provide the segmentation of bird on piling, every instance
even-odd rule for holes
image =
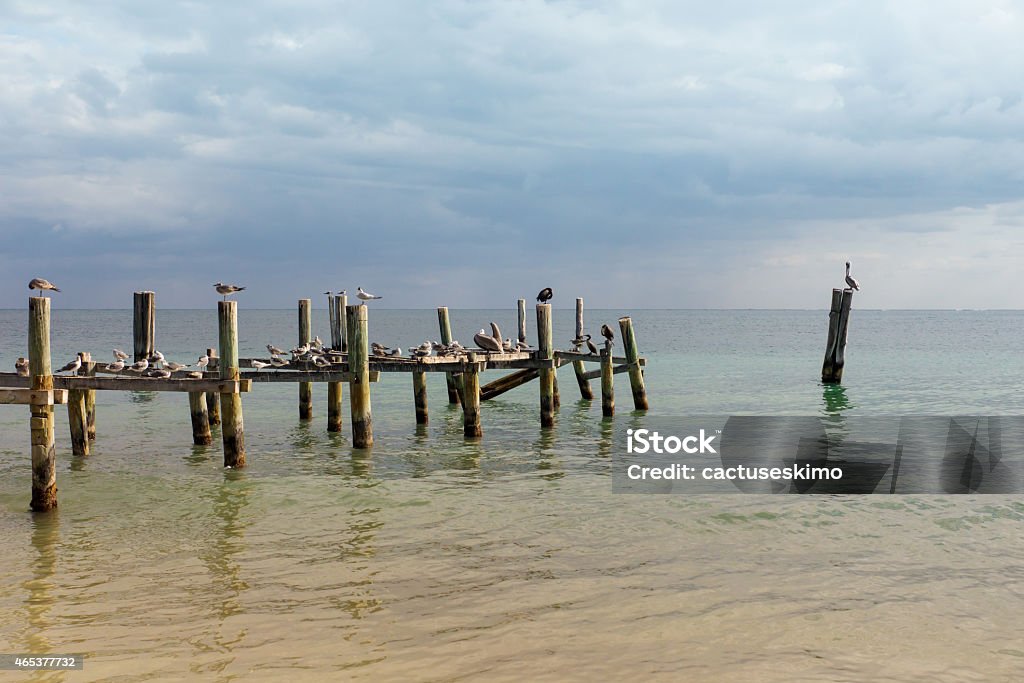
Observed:
[[[322,293],[328,296],[328,297],[333,296],[333,292],[330,290],[326,291]]]
[[[331,366],[331,361],[321,355],[317,355],[319,356],[314,356],[312,360],[314,365],[322,368]]]
[[[189,366],[171,361],[164,361],[164,367],[170,371],[174,372],[182,370]]]
[[[61,290],[47,280],[42,278],[33,278],[28,285],[29,290],[38,290],[43,291],[48,290],[56,292],[60,292]]]
[[[519,341],[516,345],[516,350],[522,352],[527,351],[531,351],[534,349],[527,342],[523,341]]]
[[[615,336],[613,330],[606,324],[602,324],[601,331],[601,335],[605,338],[606,342],[606,346],[610,347],[614,344],[614,340]]]
[[[423,358],[431,356],[433,352],[433,344],[428,340],[412,350],[411,355],[418,358]]]
[[[587,334],[586,337],[585,343],[587,347],[590,354],[595,356],[598,352],[598,348],[591,340],[591,335]]]
[[[129,359],[129,355],[120,349],[114,348],[113,353],[115,360],[121,360],[121,361]]]
[[[74,375],[80,369],[82,362],[81,356],[79,354],[75,359],[64,366],[57,372],[68,372]]]
[[[139,361],[135,363],[128,368],[129,371],[134,372],[141,374],[149,368],[149,362],[147,358],[144,358]]]
[[[108,364],[106,368],[108,372],[119,373],[125,368],[125,364],[124,360],[119,359],[112,363]]]
[[[361,287],[357,287],[357,296],[360,300],[365,301],[380,299],[383,297],[374,295],[364,291]]]
[[[478,333],[474,337],[474,343],[480,348],[486,351],[502,352],[501,342],[499,340],[488,334],[481,328]]]
[[[848,260],[846,263],[846,272],[845,281],[849,289],[860,291],[860,287],[858,281],[851,276],[850,273],[851,264]]]
[[[153,369],[146,373],[147,376],[154,378],[163,379],[167,379],[171,377],[171,371],[166,369]]]
[[[242,287],[218,282],[213,285],[217,292],[223,295],[223,300],[226,300],[227,296],[236,292],[242,291],[246,289],[243,285]]]
[[[553,291],[551,287],[546,287],[539,292],[537,296],[537,302],[541,303],[545,303],[549,301],[553,298]]]
[[[402,351],[401,347],[397,347],[393,349],[388,353],[382,355],[387,355],[393,357],[402,357]]]
[[[284,367],[288,365],[288,361],[281,358],[279,356],[273,355],[271,358],[271,364],[275,367]]]
[[[19,357],[15,363],[15,368],[18,376],[25,377],[29,377],[29,360],[24,357]]]
[[[152,354],[148,357],[151,364],[162,364],[165,359],[163,354],[157,350],[154,350]]]
[[[262,369],[271,366],[271,363],[253,359],[251,363],[252,363],[252,367],[256,368],[257,372]]]
[[[286,353],[285,351],[279,348],[272,344],[267,343],[266,347],[268,351],[271,355],[282,355]]]
[[[209,356],[203,354],[194,365],[201,371],[205,370],[209,363]]]

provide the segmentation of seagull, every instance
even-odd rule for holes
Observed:
[[[29,360],[23,357],[19,357],[15,363],[15,368],[18,376],[25,377],[29,376]]]
[[[309,352],[310,348],[310,344],[304,344],[292,349],[290,352],[293,356],[301,356]]]
[[[159,363],[163,363],[165,358],[163,354],[157,350],[154,350],[152,354],[149,357],[149,361],[154,364]]]
[[[251,363],[252,367],[256,368],[257,372],[261,369],[271,366],[271,363],[253,359]]]
[[[516,350],[521,352],[526,351],[530,351],[534,349],[526,342],[524,341],[519,341],[516,345]]]
[[[312,343],[312,347],[319,350],[323,348],[323,343],[321,338],[317,334]]]
[[[129,357],[129,355],[120,349],[114,348],[113,353],[115,360],[127,360]]]
[[[282,355],[286,352],[272,344],[267,344],[266,347],[269,353],[273,355]]]
[[[288,366],[289,362],[277,356],[271,356],[271,364],[275,367],[283,367]]]
[[[347,290],[342,290],[336,295],[339,296],[346,296],[347,294]]]
[[[333,292],[330,290],[326,291],[322,293],[328,296],[328,297],[333,296]]]
[[[503,351],[509,353],[513,351],[514,349],[510,338],[506,338],[502,345]]]
[[[41,278],[33,278],[28,285],[29,290],[51,290],[59,293],[61,290],[45,279]]]
[[[108,364],[106,368],[110,372],[119,373],[124,369],[125,365],[124,360],[119,359],[113,363]]]
[[[502,352],[501,343],[491,336],[486,333],[484,329],[481,329],[474,337],[474,343],[480,348],[486,351]]]
[[[143,359],[135,363],[128,368],[131,372],[141,373],[147,370],[149,363],[148,359],[144,358]]]
[[[162,379],[166,379],[171,377],[171,371],[164,369],[155,369],[148,372],[146,376]]]
[[[615,336],[613,330],[606,324],[602,324],[601,331],[602,336],[606,339],[606,342],[609,346],[613,344]]]
[[[402,353],[402,349],[400,347],[396,347],[387,354],[383,354],[381,355],[386,355],[394,357],[401,357]]]
[[[200,371],[192,371],[187,374],[187,377],[195,379],[200,379],[203,377],[203,373]]]
[[[550,287],[546,287],[539,292],[537,296],[537,301],[541,303],[545,303],[553,298],[553,291]]]
[[[591,335],[587,334],[586,337],[585,343],[587,347],[590,354],[595,356],[598,352],[598,349],[591,339]]]
[[[247,288],[218,282],[213,285],[217,292],[223,295],[223,299],[225,302],[228,295],[244,290]]]
[[[433,347],[430,341],[425,341],[425,342],[411,351],[413,356],[422,358],[431,356],[433,352]]]
[[[165,361],[164,364],[165,368],[170,370],[174,372],[181,370],[189,366],[171,361]]]
[[[846,263],[846,272],[845,281],[849,288],[859,291],[860,289],[858,281],[850,275],[850,269],[851,265],[848,260]]]
[[[357,287],[357,296],[360,300],[365,301],[377,299],[381,299],[382,297],[365,292],[361,287]]]
[[[206,369],[209,363],[210,358],[206,355],[202,355],[194,365],[201,371]]]
[[[81,366],[82,363],[81,356],[77,356],[74,360],[70,362],[60,369],[58,372],[69,372],[73,374],[77,372]]]
[[[323,356],[315,356],[313,359],[313,363],[318,367],[329,367],[332,362]]]

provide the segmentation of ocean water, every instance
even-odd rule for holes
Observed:
[[[852,311],[844,385],[824,388],[818,381],[828,319],[825,311],[630,311],[646,366],[650,414],[632,412],[626,375],[616,375],[618,415],[602,421],[599,402],[580,402],[570,367],[559,371],[562,401],[555,429],[541,430],[535,382],[483,404],[483,440],[463,440],[460,409],[447,406],[442,375],[429,374],[430,425],[416,428],[408,375],[387,375],[372,388],[375,446],[370,452],[351,448],[346,393],[345,432],[325,432],[325,386],[316,385],[313,422],[299,422],[294,384],[260,385],[244,397],[248,469],[223,470],[220,446],[192,447],[186,397],[180,394],[97,392],[98,438],[88,458],[72,457],[64,408],[57,409],[59,511],[45,515],[29,514],[28,408],[0,405],[0,652],[85,653],[84,671],[10,675],[13,680],[124,681],[201,680],[591,680],[597,677],[702,681],[1016,681],[1024,670],[1024,503],[1016,496],[632,496],[611,494],[610,451],[614,433],[658,415],[741,414],[803,415],[1024,414],[1024,365],[1020,358],[1024,311]],[[62,311],[57,300],[53,314],[53,361],[56,368],[84,349],[105,360],[114,346],[131,350],[131,311]],[[157,311],[157,343],[169,359],[190,362],[216,343],[216,311]],[[296,340],[296,312],[239,310],[240,354],[261,356],[267,342],[288,346]],[[371,339],[405,348],[437,336],[435,311],[370,310]],[[25,350],[26,311],[0,311],[0,364],[7,371]],[[453,332],[464,341],[492,319],[513,335],[515,310],[452,312]],[[556,348],[572,337],[573,311],[555,310]],[[627,312],[592,310],[586,316],[593,330]],[[315,331],[327,338],[327,311],[316,310]]]

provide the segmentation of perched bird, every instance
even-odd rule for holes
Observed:
[[[534,350],[527,342],[523,341],[519,341],[516,345],[516,350],[521,352]]]
[[[474,337],[474,343],[480,348],[486,351],[502,352],[501,342],[485,332],[485,330],[481,328],[479,332]]]
[[[591,339],[591,335],[585,334],[586,335],[581,335],[570,341],[570,343],[572,346],[572,351],[577,352],[581,349],[581,347],[585,344]]]
[[[615,336],[613,330],[606,324],[602,324],[601,331],[602,336],[606,339],[606,343],[609,345],[613,344]]]
[[[539,292],[537,296],[537,301],[541,303],[545,303],[553,298],[553,291],[551,287],[546,287]]]
[[[23,357],[19,357],[15,363],[15,368],[18,376],[26,377],[29,376],[29,360]]]
[[[401,347],[396,347],[389,352],[391,353],[385,354],[394,357],[399,357],[402,355],[402,351]]]
[[[252,367],[256,368],[257,372],[263,368],[271,366],[271,363],[253,359],[252,362]]]
[[[859,291],[860,287],[858,281],[850,275],[850,270],[851,264],[848,260],[846,263],[846,272],[845,281],[849,288]]]
[[[163,354],[157,350],[154,350],[152,354],[149,357],[150,364],[163,363],[165,359]]]
[[[412,350],[411,355],[421,358],[432,356],[433,351],[433,344],[429,341],[424,341],[424,343]]]
[[[228,295],[244,290],[247,288],[218,282],[213,285],[217,292],[223,295],[223,299],[225,302]]]
[[[106,369],[110,372],[119,373],[125,368],[125,364],[124,360],[119,359],[112,363],[108,364]]]
[[[210,358],[206,355],[202,355],[195,364],[195,365],[201,372],[207,368]]]
[[[598,352],[598,348],[591,340],[591,335],[587,334],[586,337],[585,343],[587,347],[590,354],[595,356]]]
[[[357,289],[357,296],[360,300],[365,301],[379,299],[383,298],[381,296],[377,296],[366,292],[359,286]]]
[[[203,373],[200,371],[192,371],[187,374],[187,377],[195,379],[200,379],[203,377]]]
[[[73,374],[77,372],[81,366],[82,363],[81,356],[77,356],[74,360],[70,362],[58,370],[58,372],[69,372]]]
[[[57,292],[62,291],[44,278],[33,278],[28,285],[29,290],[49,290]]]
[[[492,336],[496,341],[500,347],[502,343],[502,337],[500,329],[496,323],[492,321],[490,324],[492,332]]]
[[[272,344],[267,344],[266,347],[269,353],[273,355],[282,355],[286,352]]]
[[[114,348],[113,353],[115,360],[127,360],[129,357],[129,355],[120,349]]]
[[[313,363],[318,367],[328,367],[332,364],[330,360],[323,356],[314,356],[313,359]]]
[[[149,360],[144,358],[129,367],[128,370],[132,372],[141,373],[147,370],[149,366]]]
[[[189,366],[171,361],[164,361],[164,367],[174,372],[181,370]]]
[[[333,292],[330,290],[324,292],[322,293],[330,297],[331,296],[333,296]]]
[[[347,294],[347,290],[340,290],[342,291],[338,292],[337,296],[346,296]]]
[[[513,352],[514,348],[510,338],[506,338],[503,343],[502,346],[504,352]]]
[[[277,356],[271,356],[271,364],[275,367],[284,367],[288,365],[288,361],[285,360]]]
[[[323,343],[321,338],[317,335],[316,335],[311,345],[314,349],[315,348],[319,350],[323,349]]]
[[[170,378],[172,374],[170,370],[164,369],[155,369],[148,371],[147,376],[155,378],[164,379]]]
[[[294,356],[300,356],[304,355],[308,353],[310,349],[310,344],[304,344],[294,348],[289,352]]]

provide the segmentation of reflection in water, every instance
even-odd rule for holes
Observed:
[[[59,515],[55,512],[44,514],[34,514],[31,519],[33,530],[31,540],[37,557],[32,565],[32,578],[22,583],[28,594],[25,602],[28,629],[23,638],[25,652],[39,654],[55,652],[52,644],[46,634],[52,624],[48,616],[56,600],[53,594],[54,584],[51,580],[55,573],[57,563],[59,540]]]
[[[130,401],[134,404],[141,404],[152,403],[158,396],[159,392],[145,391],[130,391],[128,394]]]
[[[614,422],[613,418],[601,419],[598,425],[599,433],[598,448],[597,453],[600,458],[608,458],[612,456],[613,443],[614,437]]]
[[[352,476],[359,478],[368,479],[372,473],[373,468],[372,451],[369,449],[359,449],[353,448],[351,452]]]
[[[318,435],[314,435],[310,427],[312,421],[299,421],[292,429],[289,436],[293,447],[297,450],[312,451],[316,445]]]
[[[848,410],[854,407],[851,403],[847,395],[846,388],[840,384],[823,384],[823,414],[827,416],[836,415],[843,411]]]

